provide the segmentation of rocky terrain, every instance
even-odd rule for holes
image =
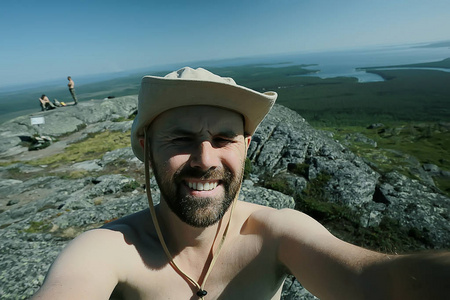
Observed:
[[[147,207],[144,185],[142,163],[135,158],[129,146],[120,147],[93,158],[79,158],[60,164],[53,162],[42,164],[42,159],[59,155],[71,147],[89,139],[97,139],[100,148],[102,141],[97,134],[108,136],[126,135],[132,125],[130,119],[136,111],[137,95],[111,99],[86,101],[77,105],[36,114],[32,117],[45,117],[45,124],[31,125],[30,116],[23,116],[0,125],[0,299],[27,299],[39,288],[51,263],[65,244],[80,233]],[[276,105],[254,135],[248,154],[251,170],[243,184],[240,196],[242,200],[280,208],[285,207],[298,208],[300,202],[320,178],[320,194],[329,203],[349,208],[358,218],[357,223],[366,229],[377,228],[387,219],[398,221],[398,225],[414,238],[423,242],[419,249],[450,248],[450,231],[449,218],[450,200],[433,185],[430,173],[438,169],[414,165],[424,180],[411,179],[395,171],[385,174],[376,173],[375,168],[334,140],[331,134],[314,129],[299,115],[285,107]],[[315,299],[293,278],[288,278],[285,283],[282,299]],[[276,179],[284,184],[280,192],[266,187]],[[152,179],[153,199],[159,199],[156,184]],[[40,148],[49,145],[45,149],[29,151],[30,146]],[[379,239],[390,239],[381,235]]]

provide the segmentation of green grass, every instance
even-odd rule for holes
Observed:
[[[410,172],[412,163],[410,156],[414,157],[422,164],[433,164],[438,166],[441,170],[450,171],[450,131],[438,123],[420,123],[416,124],[405,124],[401,126],[386,126],[382,128],[374,129],[368,129],[364,127],[358,126],[326,127],[321,129],[333,132],[335,138],[345,144],[351,151],[376,165],[376,170],[382,173],[389,172],[395,170],[413,179],[418,179],[415,174]],[[450,179],[444,177],[434,176],[435,185],[443,192],[450,197]],[[347,143],[347,136],[360,133],[376,142],[377,148],[369,144],[355,142]]]
[[[134,180],[129,183],[125,184],[122,188],[122,192],[131,192],[135,190],[136,189],[141,186],[137,181]]]
[[[43,221],[31,221],[29,227],[23,230],[24,232],[29,233],[40,233],[49,232],[52,227],[51,223],[49,221],[45,220]]]
[[[87,139],[81,142],[69,145],[64,152],[55,155],[34,160],[28,163],[32,165],[49,165],[54,167],[60,165],[89,160],[98,159],[102,157],[106,152],[130,146],[130,132],[112,132],[106,131],[104,132],[90,135]]]
[[[418,125],[406,124],[402,126],[386,126],[381,129],[368,129],[364,127],[358,126],[326,127],[321,128],[321,129],[333,132],[335,138],[342,142],[346,141],[346,135],[360,133],[378,143],[376,149],[371,146],[363,143],[353,143],[350,147],[354,152],[363,156],[366,151],[377,153],[381,150],[384,155],[390,156],[396,161],[399,155],[392,152],[387,153],[386,149],[390,149],[409,154],[417,158],[420,162],[434,164],[445,170],[450,170],[450,131],[443,130],[439,130],[439,124],[434,123],[422,124]]]

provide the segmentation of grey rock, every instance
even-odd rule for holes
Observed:
[[[286,300],[314,300],[319,299],[313,295],[306,290],[293,276],[288,276],[285,281],[283,287],[282,295],[281,299]]]
[[[54,137],[58,137],[76,132],[90,124],[106,122],[109,121],[108,123],[96,126],[103,130],[107,129],[125,131],[131,127],[131,123],[127,122],[115,124],[111,121],[117,119],[117,115],[126,118],[135,113],[137,105],[137,96],[127,96],[118,98],[102,100],[93,100],[86,102],[82,102],[75,106],[66,107],[59,109],[22,116],[6,122],[0,126],[0,158],[8,157],[28,150],[20,144],[24,138],[30,138],[35,135],[45,135]],[[46,123],[38,125],[31,125],[31,117],[36,116],[44,117]]]
[[[449,221],[450,215],[450,199],[446,197],[431,187],[421,184],[418,180],[413,180],[397,172],[391,172],[384,176],[385,183],[381,184],[380,189],[389,202],[384,212],[385,215],[397,220],[406,228],[418,230],[424,233],[428,239],[430,239],[435,247],[442,248],[448,248],[450,244],[450,225]]]
[[[436,165],[432,164],[425,164],[422,166],[425,171],[436,174],[440,172],[440,168]]]
[[[71,167],[74,169],[78,170],[93,171],[98,171],[102,169],[102,168],[99,164],[99,160],[92,160],[90,161],[86,161],[78,163],[73,164]]]
[[[126,148],[118,149],[105,153],[102,158],[100,162],[100,164],[104,166],[111,163],[119,161],[123,161],[127,163],[128,164],[130,163],[136,166],[136,165],[140,165],[142,164],[140,160],[136,158],[130,146]]]
[[[450,178],[450,171],[447,171],[441,170],[439,174],[441,176],[445,178]]]
[[[366,128],[371,129],[375,129],[384,127],[384,124],[380,123],[374,123],[370,125]]]
[[[285,171],[290,163],[294,164],[305,163],[309,165],[308,180],[316,178],[320,174],[329,174],[331,178],[326,189],[331,201],[337,202],[359,207],[366,203],[371,201],[379,175],[375,172],[360,159],[340,144],[336,142],[328,135],[323,132],[314,129],[294,112],[282,106],[275,106],[273,110],[259,127],[252,142],[256,142],[249,148],[249,155],[255,166],[255,172],[276,174]],[[298,182],[298,179],[286,179],[296,188],[299,192],[307,186],[303,184],[293,185],[292,182]]]
[[[286,208],[295,208],[295,202],[292,197],[273,190],[271,190],[256,186],[250,180],[246,180],[243,184],[240,194],[240,200],[261,205],[272,207],[277,209]]]
[[[377,148],[377,142],[371,139],[360,133],[356,133],[354,134],[347,134],[344,139],[347,144],[351,144],[347,142],[355,142],[360,143],[367,144],[375,148],[376,146]]]
[[[23,183],[24,182],[20,180],[10,179],[5,179],[1,181],[0,182],[0,190],[6,188],[7,188],[14,185]]]

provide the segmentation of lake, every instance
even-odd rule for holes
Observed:
[[[369,82],[383,81],[383,78],[375,74],[367,73],[362,70],[357,70],[358,68],[382,66],[411,64],[438,61],[445,59],[450,57],[450,47],[426,47],[417,44],[413,45],[391,46],[354,49],[350,50],[286,54],[239,59],[220,62],[213,66],[227,66],[251,64],[264,64],[272,67],[303,64],[308,65],[314,65],[304,68],[315,72],[305,76],[313,76],[322,78],[341,77],[356,77],[360,83]]]

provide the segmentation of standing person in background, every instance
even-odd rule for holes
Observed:
[[[77,105],[78,102],[74,88],[74,82],[70,76],[69,75],[67,79],[69,80],[68,87],[74,101],[74,105]]]

